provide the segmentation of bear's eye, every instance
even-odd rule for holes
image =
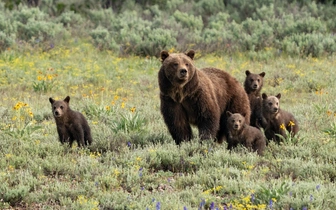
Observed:
[[[189,64],[188,63],[185,64],[188,68]]]
[[[239,123],[241,123],[241,120],[239,120]]]
[[[257,79],[258,82],[260,82],[260,79]]]
[[[173,65],[174,67],[178,67],[178,63],[174,63]]]
[[[56,106],[54,106],[53,109],[56,109]]]
[[[253,82],[255,80],[252,79],[249,81]]]
[[[59,107],[62,109],[65,107],[61,106]]]
[[[272,103],[270,101],[269,105],[272,106]]]

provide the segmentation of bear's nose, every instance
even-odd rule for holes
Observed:
[[[273,112],[277,112],[278,110],[278,108],[276,106],[273,110],[275,111]]]
[[[180,72],[181,77],[182,76],[186,76],[187,72],[187,70],[185,69],[181,69]]]
[[[255,89],[257,89],[258,85],[256,84],[254,84],[253,87]]]
[[[238,129],[238,124],[235,124],[234,127],[236,129]]]
[[[55,116],[58,116],[60,114],[58,113],[60,112],[56,111],[54,112]]]

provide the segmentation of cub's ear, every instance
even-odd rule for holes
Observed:
[[[281,94],[279,93],[275,96],[279,99],[281,98]]]
[[[161,60],[162,63],[169,55],[168,51],[164,50],[163,51],[162,50],[160,54]]]
[[[250,75],[252,73],[248,70],[245,71],[246,76]]]
[[[268,97],[266,93],[263,93],[262,96],[263,99],[267,99],[267,97]]]
[[[229,117],[233,114],[229,111],[226,111],[226,116]]]
[[[54,99],[50,97],[49,100],[50,103],[53,104],[55,100]]]
[[[187,52],[186,55],[192,59],[193,60],[195,55],[195,51],[193,50],[191,50]]]
[[[264,77],[266,73],[264,72],[263,72],[259,74],[259,76]]]
[[[64,100],[64,102],[69,103],[70,99],[70,96],[67,96]]]

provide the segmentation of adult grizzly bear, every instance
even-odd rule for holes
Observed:
[[[228,148],[231,149],[239,144],[243,145],[249,149],[255,151],[260,155],[262,155],[266,145],[266,141],[264,136],[260,130],[245,123],[245,119],[241,114],[237,113],[232,113],[228,111],[226,113],[228,118],[227,123],[229,135],[228,136]]]
[[[244,88],[248,96],[250,103],[251,112],[250,125],[258,128],[258,124],[260,124],[260,121],[262,116],[261,112],[262,100],[260,92],[263,86],[263,79],[265,75],[265,72],[260,73],[258,74],[252,73],[248,70],[245,71],[246,77],[244,83]]]
[[[87,121],[83,115],[79,112],[72,110],[69,105],[70,97],[68,96],[63,100],[54,100],[53,98],[49,98],[49,102],[51,103],[52,108],[52,112],[55,119],[60,142],[63,144],[66,142],[70,142],[71,147],[73,143],[76,139],[78,146],[82,146],[87,145],[92,143],[91,131]]]
[[[287,136],[288,131],[292,137],[293,136],[298,133],[299,130],[298,123],[294,116],[290,113],[284,110],[280,109],[280,103],[279,99],[282,97],[280,93],[275,96],[268,96],[264,92],[262,95],[262,114],[263,118],[262,123],[262,127],[264,128],[266,137],[269,140],[274,140],[279,143],[281,139],[277,134],[282,135],[285,139]]]
[[[196,125],[199,131],[199,136],[201,140],[215,138],[221,143],[226,137],[228,133],[226,124],[227,119],[225,112],[230,111],[236,113],[240,113],[245,116],[247,124],[250,120],[250,110],[248,98],[243,88],[238,81],[226,72],[215,68],[211,68],[197,69],[194,65],[193,60],[195,52],[191,50],[187,53],[176,53],[170,54],[166,51],[161,52],[162,65],[158,74],[158,79],[160,91],[161,111],[166,125],[176,144],[180,144],[184,140],[190,140],[192,137],[192,132],[191,125]]]

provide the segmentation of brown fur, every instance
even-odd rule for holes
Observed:
[[[258,128],[257,124],[260,124],[261,116],[262,118],[261,108],[262,104],[262,100],[260,92],[263,86],[263,79],[265,75],[265,72],[264,72],[257,74],[252,73],[248,70],[246,70],[245,75],[246,73],[246,78],[244,82],[244,88],[248,96],[250,103],[251,112],[250,125]]]
[[[92,143],[91,131],[87,121],[83,115],[79,112],[72,110],[69,105],[70,97],[68,96],[63,100],[55,100],[49,97],[49,102],[51,103],[53,116],[54,116],[60,141],[63,145],[66,142],[70,142],[71,147],[73,143],[76,139],[78,146],[82,146],[87,145]]]
[[[249,149],[255,151],[260,155],[262,155],[264,151],[266,145],[266,141],[265,138],[260,130],[245,123],[245,119],[241,114],[237,113],[232,114],[232,113],[228,111],[226,112],[227,116],[227,124],[229,133],[228,138],[228,148],[231,149],[239,144],[243,145]]]
[[[287,137],[286,130],[293,136],[297,134],[299,130],[298,123],[294,116],[290,113],[284,110],[280,109],[280,103],[279,99],[282,97],[280,93],[275,96],[267,96],[264,92],[262,95],[262,112],[263,118],[262,127],[264,128],[266,137],[269,140],[274,140],[280,143],[281,138],[275,134],[279,134],[285,138]],[[282,124],[286,129],[281,128]]]
[[[199,131],[200,138],[203,139],[217,138],[220,143],[225,139],[227,134],[226,125],[226,118],[225,111],[237,112],[245,115],[247,124],[250,119],[250,110],[248,98],[243,88],[238,81],[226,72],[215,68],[205,68],[200,70],[195,67],[193,61],[195,52],[191,50],[186,54],[181,53],[177,54],[170,54],[166,51],[161,52],[162,65],[158,74],[158,78],[160,90],[161,112],[170,133],[177,144],[179,144],[184,140],[190,140],[192,137],[192,132],[191,125],[196,125]]]

